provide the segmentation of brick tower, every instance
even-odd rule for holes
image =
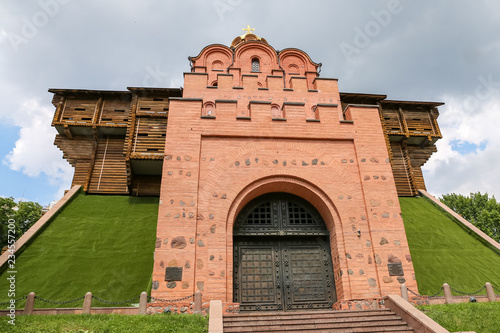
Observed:
[[[425,187],[421,167],[436,149],[435,143],[441,136],[437,122],[439,103],[389,100],[383,95],[339,92],[337,79],[319,77],[320,66],[303,51],[293,48],[278,51],[248,29],[245,34],[235,38],[230,46],[216,44],[205,46],[197,57],[189,57],[191,71],[184,74],[184,88],[128,88],[124,91],[52,89],[56,110],[52,124],[58,131],[55,142],[75,170],[73,185],[81,185],[88,194],[160,196],[152,288],[152,297],[173,300],[201,290],[204,300],[219,299],[228,307],[250,310],[289,310],[339,307],[350,300],[373,299],[398,292],[402,282],[416,291],[416,282],[397,196],[412,196]]]
[[[248,32],[234,40],[230,47],[217,44],[206,46],[197,57],[190,57],[192,71],[184,74],[183,97],[171,98],[163,166],[153,281],[153,297],[174,298],[200,289],[206,299],[220,299],[226,304],[238,303],[241,310],[283,310],[329,307],[342,300],[375,298],[399,292],[401,282],[416,290],[415,277],[400,210],[387,142],[378,104],[347,104],[343,109],[336,79],[319,77],[317,64],[304,52],[293,48],[277,51],[262,38]]]

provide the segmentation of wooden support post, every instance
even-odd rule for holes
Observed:
[[[103,106],[104,104],[103,99],[104,98],[100,97],[97,102],[95,108],[92,120],[93,124],[99,124],[101,120]]]
[[[136,116],[138,101],[138,97],[137,93],[134,93],[131,99],[131,106],[129,112],[129,125],[127,129],[127,132],[125,140],[125,155],[127,159],[130,158],[130,154],[132,153],[132,145],[133,143],[137,125],[136,122]]]
[[[63,121],[62,120],[62,114],[64,111],[64,110],[66,103],[66,97],[64,96],[62,96],[59,101],[52,123],[52,125],[53,127],[55,123]]]
[[[429,134],[419,146],[420,148],[424,148],[430,141],[431,143],[431,137]]]
[[[73,139],[73,134],[71,130],[67,124],[65,124],[64,127],[64,132],[67,138],[72,139]]]
[[[408,302],[409,302],[408,292],[407,287],[405,284],[402,284],[401,287],[401,297]]]
[[[147,313],[147,302],[148,296],[146,292],[142,292],[140,295],[139,312],[138,314],[141,315],[146,315]]]
[[[496,296],[492,286],[491,283],[487,282],[486,281],[485,286],[487,294],[487,297],[489,302],[493,302],[496,301]]]
[[[85,297],[83,305],[82,314],[90,314],[91,312],[92,294],[91,292],[87,292],[85,296]]]
[[[453,302],[452,296],[451,292],[450,287],[447,283],[444,283],[443,286],[444,295],[445,299],[445,303],[448,304],[452,304]]]
[[[30,292],[27,297],[23,313],[25,315],[32,315],[33,313],[35,297],[35,293],[34,292]]]
[[[98,131],[96,126],[94,126],[93,129],[93,149],[86,176],[84,186],[84,191],[87,192],[90,187],[90,184],[93,171],[98,150],[98,146],[99,138]]]
[[[436,107],[435,107],[430,110],[431,121],[434,131],[436,137],[442,138],[442,133],[441,135],[440,129],[437,123],[437,116],[439,113]]]
[[[379,107],[379,115],[382,126],[384,129],[384,137],[386,142],[386,146],[388,151],[389,159],[390,159],[391,167],[393,164],[393,154],[389,137],[387,129],[387,126],[384,117],[382,105],[379,101],[377,104]]]
[[[196,314],[201,314],[202,310],[202,295],[200,291],[196,291],[195,295],[194,296],[194,305],[193,312]]]
[[[403,111],[401,107],[398,108],[398,113],[400,121],[402,125],[402,130],[403,130],[406,137],[409,137],[409,132],[407,124]]]

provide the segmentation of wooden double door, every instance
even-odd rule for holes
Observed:
[[[321,217],[314,207],[301,198],[283,193],[274,193],[259,198],[249,203],[238,216],[234,232],[233,284],[234,290],[234,301],[240,303],[240,311],[282,311],[331,308],[336,299],[334,280],[328,233]]]

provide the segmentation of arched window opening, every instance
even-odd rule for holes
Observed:
[[[202,114],[204,116],[215,116],[215,106],[213,102],[206,102],[204,105],[203,111]]]
[[[283,111],[280,106],[276,104],[272,104],[271,109],[272,114],[272,118],[284,118]]]
[[[219,70],[223,70],[224,66],[223,62],[219,60],[216,60],[212,62],[212,70],[219,71]]]
[[[253,58],[252,61],[252,72],[260,72],[260,63],[258,58]]]
[[[288,67],[289,74],[294,75],[300,75],[299,67],[295,64],[290,64]]]
[[[315,119],[319,120],[319,111],[317,105],[313,105],[311,108],[311,114],[308,116],[312,119]]]

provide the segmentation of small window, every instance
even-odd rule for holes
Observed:
[[[317,105],[313,105],[311,108],[311,112],[312,118],[313,119],[319,120],[320,118],[319,117],[319,113],[318,106]]]
[[[288,67],[289,74],[301,75],[300,74],[299,67],[295,64],[290,64]]]
[[[216,60],[212,62],[212,70],[217,71],[223,70],[224,69],[224,65],[222,61],[218,60]]]
[[[213,102],[206,102],[204,105],[203,111],[202,112],[202,116],[215,116],[215,106]]]
[[[255,58],[253,58],[252,61],[252,72],[260,72],[260,64],[259,59]]]
[[[284,118],[282,110],[279,105],[275,104],[272,104],[271,109],[272,114],[272,118]]]

